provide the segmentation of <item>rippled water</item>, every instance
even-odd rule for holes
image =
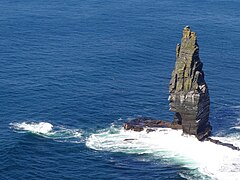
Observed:
[[[172,131],[152,133],[144,133],[125,132],[121,127],[122,123],[134,117],[143,116],[171,120],[173,114],[168,111],[168,85],[175,60],[175,45],[180,42],[182,28],[186,25],[190,25],[193,31],[197,32],[200,54],[211,96],[211,109],[210,120],[213,127],[213,137],[239,145],[240,139],[239,131],[240,121],[240,78],[239,44],[240,34],[240,14],[239,10],[240,4],[239,0],[219,1],[210,0],[202,1],[142,0],[118,1],[102,1],[54,0],[50,1],[38,0],[13,1],[4,0],[0,2],[0,106],[0,179],[157,179],[206,179],[210,178],[239,179],[239,156],[237,152],[204,143],[195,142],[193,138],[183,136],[178,132]],[[124,141],[125,138],[136,138],[136,141]]]

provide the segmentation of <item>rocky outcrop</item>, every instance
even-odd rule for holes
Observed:
[[[182,129],[182,126],[178,124],[174,124],[166,121],[160,120],[154,120],[150,118],[144,117],[140,118],[137,118],[128,122],[124,123],[124,129],[129,130],[137,131],[139,132],[145,129],[146,127],[146,131],[149,132],[153,131],[155,130],[151,128],[165,128],[178,129]]]
[[[240,151],[240,148],[230,143],[225,143],[215,139],[213,139],[209,137],[204,139],[207,141],[209,141],[218,145],[220,145],[233,149],[231,150],[235,150]]]
[[[199,47],[197,43],[196,33],[191,31],[189,26],[186,26],[183,31],[183,36],[180,44],[177,45],[176,52],[176,60],[175,67],[173,71],[169,87],[169,92],[170,110],[175,112],[174,118],[173,122],[169,122],[161,120],[156,120],[149,118],[144,117],[142,118],[137,118],[123,124],[125,130],[142,131],[145,129],[147,133],[149,133],[156,130],[156,128],[161,128],[182,129],[185,134],[195,135],[199,140],[203,140],[207,141],[230,148],[234,150],[240,151],[240,148],[233,145],[233,144],[221,142],[221,141],[208,137],[210,135],[212,128],[209,122],[209,118],[210,102],[207,84],[204,79],[204,73],[202,69],[203,65],[200,60],[199,55]],[[132,141],[138,139],[124,139],[124,141]]]
[[[181,42],[181,44],[177,44],[176,51],[176,60],[175,67],[173,71],[169,87],[169,92],[170,110],[175,112],[173,124],[178,124],[182,126],[183,132],[187,134],[194,135],[200,140],[202,140],[210,135],[212,127],[209,122],[210,101],[209,97],[208,88],[206,83],[204,79],[204,73],[202,69],[203,65],[199,57],[199,47],[197,43],[197,38],[196,33],[191,31],[189,26],[186,26],[183,30],[183,36]]]
[[[130,130],[140,132],[146,130],[147,133],[150,133],[156,131],[157,128],[169,128],[177,130],[181,130],[183,126],[175,123],[171,123],[166,121],[160,120],[155,120],[150,118],[144,117],[140,117],[142,118],[137,118],[123,124],[124,129],[126,130]],[[221,141],[214,139],[210,137],[205,137],[203,140],[211,142],[215,144],[227,147],[233,149],[231,150],[235,150],[240,151],[240,148],[230,143],[221,142]],[[126,138],[128,139],[124,139],[124,141],[133,141],[138,139]]]

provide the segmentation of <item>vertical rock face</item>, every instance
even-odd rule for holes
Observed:
[[[177,44],[176,51],[176,61],[175,68],[172,73],[169,89],[170,97],[169,95],[170,107],[171,111],[175,112],[173,124],[178,124],[182,125],[183,131],[184,133],[194,135],[200,140],[202,140],[208,136],[211,132],[211,126],[209,122],[209,114],[210,102],[207,84],[204,79],[204,73],[202,69],[203,65],[199,57],[199,47],[197,41],[196,33],[191,31],[189,26],[186,26],[183,31],[183,36],[181,42],[181,44]]]

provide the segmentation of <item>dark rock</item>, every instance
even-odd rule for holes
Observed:
[[[146,132],[148,133],[156,131],[155,129],[147,129]]]
[[[183,132],[187,134],[194,135],[200,140],[203,140],[210,135],[212,127],[209,122],[209,118],[210,102],[207,84],[204,79],[204,73],[202,69],[203,65],[199,57],[199,47],[197,41],[196,33],[191,31],[189,26],[186,26],[183,31],[183,38],[182,36],[181,44],[177,44],[176,51],[176,59],[175,68],[172,73],[169,89],[170,97],[169,95],[170,107],[171,111],[175,112],[173,124],[177,124],[182,125]]]
[[[124,139],[124,141],[129,141],[136,140],[138,139],[134,139],[128,138],[130,139]]]
[[[233,145],[233,144],[221,142],[221,141],[213,139],[209,137],[204,140],[206,140],[219,145],[225,146],[234,150],[240,151],[240,148]]]
[[[156,130],[150,128],[165,128],[178,129],[182,129],[182,126],[178,124],[173,124],[173,123],[161,120],[155,120],[148,118],[137,118],[133,120],[128,122],[124,123],[124,129],[128,130],[139,131],[137,132],[144,130],[144,128],[149,128],[145,131],[150,132],[154,131]]]

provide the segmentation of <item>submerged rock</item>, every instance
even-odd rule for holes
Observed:
[[[169,92],[170,110],[175,112],[173,124],[177,124],[182,125],[183,132],[187,134],[194,135],[200,140],[202,140],[210,135],[212,127],[209,122],[210,100],[208,91],[208,87],[204,79],[204,73],[202,69],[203,65],[199,57],[199,47],[197,43],[197,38],[196,33],[191,31],[189,26],[186,26],[183,30],[183,36],[181,42],[181,44],[177,44],[176,51],[176,61],[169,86]]]

